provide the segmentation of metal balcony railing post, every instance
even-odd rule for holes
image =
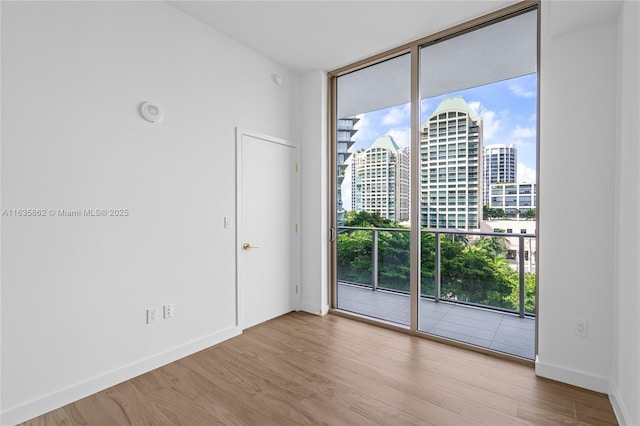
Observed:
[[[373,230],[372,233],[372,290],[376,292],[378,285],[378,230]]]
[[[441,259],[440,238],[440,234],[437,232],[434,233],[435,239],[435,279],[434,298],[435,302],[440,302],[441,278]]]
[[[519,314],[520,318],[524,318],[525,314],[525,267],[524,240],[524,236],[520,236],[519,239]]]

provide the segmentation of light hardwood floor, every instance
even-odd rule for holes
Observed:
[[[303,313],[291,313],[245,331],[242,335],[29,421],[26,425],[123,425],[134,424],[167,425],[289,425],[320,424],[343,425],[524,425],[602,425],[617,424],[607,396],[536,377],[531,367],[362,323],[335,315],[319,317]]]

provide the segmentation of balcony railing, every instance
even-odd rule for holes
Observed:
[[[521,318],[535,316],[536,309],[535,292],[536,281],[535,272],[535,234],[462,231],[438,229],[421,229],[420,297],[438,302],[443,301],[457,304],[477,306],[503,312],[517,313]],[[410,274],[409,259],[410,229],[400,228],[343,227],[338,227],[338,282],[368,287],[373,291],[382,290],[408,294],[410,290]]]

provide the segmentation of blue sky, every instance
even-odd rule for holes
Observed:
[[[528,75],[427,99],[421,100],[421,123],[425,123],[435,109],[443,99],[456,96],[462,96],[476,113],[483,118],[484,127],[483,136],[485,146],[492,144],[513,144],[517,147],[518,163],[518,181],[535,182],[536,176],[536,144],[537,74]],[[357,132],[353,138],[356,142],[352,148],[351,153],[360,148],[368,149],[378,136],[391,135],[400,147],[409,146],[410,128],[410,105],[406,104],[358,115],[360,120],[356,125]],[[343,200],[348,211],[351,204],[350,171],[348,170],[343,183]]]

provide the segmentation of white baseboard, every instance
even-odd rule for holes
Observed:
[[[328,314],[330,307],[328,304],[322,307],[322,316],[326,315],[327,314]]]
[[[316,305],[318,304],[306,303],[308,302],[303,302],[300,307],[301,310],[315,315],[323,316],[327,314],[329,310],[329,305],[321,306]]]
[[[612,383],[610,386],[611,387],[611,391],[609,395],[609,399],[611,403],[617,420],[620,426],[631,426],[632,424],[627,410],[623,402],[619,397],[618,389],[616,385]]]
[[[87,380],[3,411],[0,415],[0,425],[14,425],[28,420],[93,394],[167,364],[241,334],[243,330],[235,326],[185,344],[167,351],[108,372]]]
[[[610,386],[609,379],[604,377],[594,375],[581,371],[571,369],[566,367],[546,363],[537,358],[535,364],[535,369],[536,375],[542,377],[554,380],[587,389],[602,393],[609,394],[610,390]]]

